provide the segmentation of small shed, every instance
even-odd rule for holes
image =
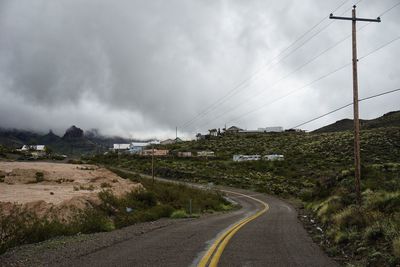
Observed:
[[[192,152],[179,152],[177,153],[178,157],[192,157]]]
[[[216,154],[212,151],[199,151],[198,153],[197,151],[197,156],[200,157],[214,157],[215,155]]]

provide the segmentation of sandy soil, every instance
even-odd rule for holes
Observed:
[[[45,215],[50,210],[59,210],[72,206],[81,209],[89,205],[97,204],[98,200],[97,193],[105,189],[111,190],[117,195],[122,195],[134,189],[141,187],[141,185],[121,178],[108,170],[94,165],[84,165],[36,162],[0,162],[0,195],[0,208],[6,211],[16,204],[20,204],[34,210],[41,215]]]

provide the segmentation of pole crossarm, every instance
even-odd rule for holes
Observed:
[[[376,19],[361,18],[357,18],[353,19],[352,17],[345,17],[333,16],[333,14],[330,14],[329,18],[331,19],[346,20],[357,21],[374,22],[381,22],[381,18],[379,17]]]
[[[381,18],[379,17],[378,17],[375,19],[362,18],[358,18],[355,16],[349,17],[345,17],[335,16],[331,13],[329,17],[329,19],[347,20],[356,21],[374,22],[381,22]],[[354,11],[356,9],[356,5],[354,5],[353,7]]]

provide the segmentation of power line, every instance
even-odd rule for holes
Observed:
[[[367,54],[358,59],[360,60],[363,59],[372,54],[380,50],[394,42],[399,40],[400,36],[399,36],[379,47],[373,50]],[[285,95],[276,99],[269,104],[271,104],[280,100],[294,93],[294,92],[304,88],[310,85],[318,80],[320,80],[326,76],[328,76],[333,73],[330,73],[310,83],[305,86],[292,91]],[[380,16],[381,17],[392,10],[396,7],[400,5],[400,2],[382,12]],[[265,107],[266,106],[262,106],[244,114],[239,117],[238,116],[235,120],[245,116],[255,111]],[[232,109],[218,116],[213,120],[215,120],[221,117],[227,113],[232,111]],[[369,22],[358,29],[358,31],[362,30],[370,24],[370,22]],[[332,72],[335,72],[351,64],[347,64]],[[332,48],[346,39],[350,36],[350,35],[345,38],[334,45]],[[363,0],[359,0],[356,4],[360,3]],[[318,56],[311,60],[311,61],[315,60]],[[235,109],[239,107],[240,106],[236,106],[234,109]],[[307,63],[303,64],[307,66]],[[347,9],[344,13],[348,11]],[[324,51],[323,53],[328,51]],[[248,98],[245,102],[247,102]],[[301,67],[300,65],[299,70]],[[241,105],[244,104],[243,102]],[[234,120],[229,121],[230,122]],[[321,31],[323,30],[322,28]],[[252,96],[253,97],[256,95]]]
[[[381,17],[392,10],[393,9],[400,5],[400,2],[398,2],[398,3],[386,10],[382,12],[379,16],[380,17]]]
[[[203,117],[211,112],[217,108],[219,104],[223,103],[232,97],[236,94],[241,90],[247,87],[246,84],[252,79],[257,76],[260,72],[266,68],[270,69],[278,64],[291,55],[316,36],[321,32],[332,24],[332,22],[326,25],[326,26],[315,33],[296,47],[291,51],[285,55],[276,62],[274,64],[274,60],[278,59],[280,56],[296,43],[303,38],[304,34],[288,47],[286,48],[270,61],[270,63],[260,68],[253,74],[247,78],[243,81],[226,95],[222,97],[211,105],[203,112],[190,121],[184,124],[182,127],[185,128],[192,124],[198,118]],[[325,19],[325,18],[315,25],[316,26],[322,23]],[[316,27],[312,27],[313,30]]]
[[[331,47],[325,50],[320,54],[313,58],[285,76],[278,81],[274,83],[271,87],[273,87],[290,76],[315,60],[344,41],[352,35],[348,35],[347,37],[339,41]],[[281,62],[284,59],[293,53],[321,32],[330,26],[335,21],[333,21],[322,28],[307,39],[299,46],[279,60],[274,66]],[[256,96],[264,93],[264,92],[258,93],[248,98],[243,102],[237,106],[220,114],[211,121],[214,121],[229,113],[238,108],[249,101]],[[219,107],[215,106],[207,112],[193,120],[189,123],[186,124],[182,127],[186,128],[195,122],[197,118],[200,119]],[[361,30],[370,24],[369,23],[358,29]],[[352,9],[350,8],[341,13],[341,15]],[[230,98],[237,93],[235,93],[228,97]],[[364,0],[360,0],[355,4],[359,3]],[[200,127],[206,124],[208,123],[203,123]],[[346,2],[346,0],[340,7]],[[222,101],[221,104],[224,102],[226,101]],[[334,9],[336,10],[340,8]]]
[[[354,104],[353,103],[349,103],[336,109],[324,114],[312,119],[305,122],[297,125],[293,127],[290,128],[293,129],[300,127],[309,123],[315,121],[319,119],[327,116],[338,111],[350,106]],[[381,96],[399,91],[400,91],[400,88],[399,88],[397,89],[396,89],[388,91],[382,93],[367,97],[359,99],[359,103],[360,102],[374,98]]]
[[[294,93],[295,92],[305,88],[311,85],[316,82],[325,78],[345,67],[351,65],[351,63],[346,63],[348,64],[344,65],[333,71],[328,73],[304,86],[301,87],[290,92],[286,95],[280,97],[265,105],[260,106],[242,115],[241,115],[233,120],[228,121],[230,122],[235,121],[254,112],[267,107],[267,106],[276,102]],[[395,38],[375,49],[371,51],[365,55],[359,58],[359,60],[361,60],[380,50],[396,41],[400,40],[400,36],[399,36]]]
[[[335,73],[351,65],[351,63],[347,63],[333,70],[308,83],[307,84],[293,90],[284,95],[274,99],[275,100],[270,101],[267,105],[263,105],[255,108],[229,121],[228,123],[235,121],[246,116],[250,114],[266,107],[283,99],[293,94],[294,93],[299,91],[310,86],[315,83],[330,76]],[[217,119],[223,116],[219,116]]]
[[[292,75],[299,71],[322,56],[349,38],[352,35],[349,35],[344,38],[340,40],[330,47],[324,50],[320,53],[298,67],[284,76],[282,77],[270,86],[269,85],[269,89],[273,88],[281,82],[288,78]],[[234,108],[222,113],[215,118],[214,119],[214,120],[223,116],[237,109],[250,101],[255,97],[263,94],[267,92],[268,91],[263,90],[257,92],[251,96],[247,98],[242,102],[238,105],[234,107]]]
[[[400,36],[397,37],[382,45],[376,48],[365,55],[359,58],[358,60],[361,60],[370,55],[376,52],[393,43],[399,40],[400,38]]]
[[[292,43],[271,60],[270,63],[260,68],[255,72],[236,86],[225,95],[209,106],[197,115],[188,121],[184,123],[181,127],[185,128],[190,125],[199,118],[200,118],[206,115],[216,108],[220,104],[222,103],[234,95],[235,95],[238,90],[249,81],[256,76],[265,68],[279,64],[282,60],[286,58],[292,54],[317,35],[332,24],[334,22],[331,22],[323,28],[306,40],[293,50],[280,59],[279,61],[272,65],[273,61],[277,59],[297,43],[304,37],[309,33],[319,26],[322,22],[326,20],[326,17],[325,17],[317,23],[299,37]],[[335,10],[335,11],[341,8],[349,0],[344,0]],[[359,0],[357,3],[361,2],[363,0]]]

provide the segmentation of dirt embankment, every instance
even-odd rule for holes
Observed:
[[[98,193],[103,190],[111,190],[115,195],[119,196],[136,189],[141,188],[141,185],[121,178],[108,170],[94,165],[83,165],[37,162],[0,162],[0,211],[5,214],[9,213],[18,206],[26,210],[35,212],[38,216],[43,217],[56,216],[57,218],[67,220],[75,211],[99,204]]]

